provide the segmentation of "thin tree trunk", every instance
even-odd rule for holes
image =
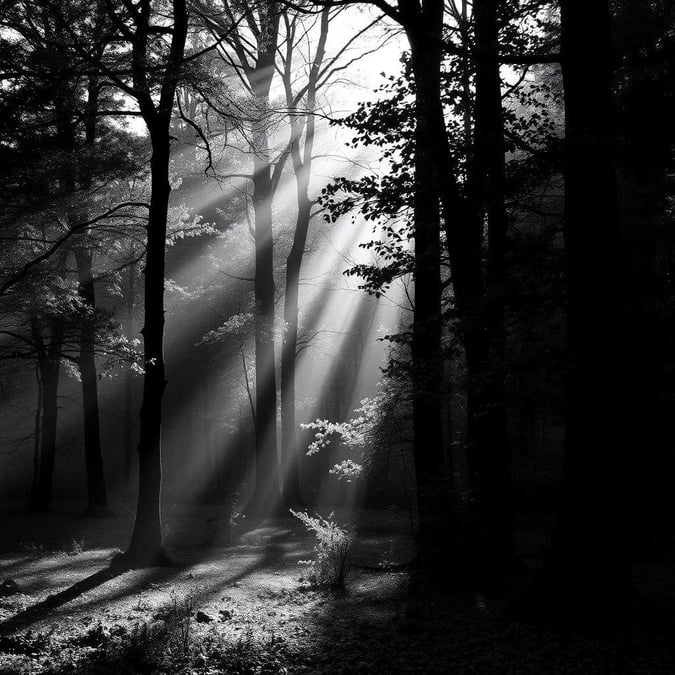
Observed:
[[[255,303],[255,405],[256,475],[254,492],[247,510],[251,513],[263,513],[275,508],[279,501],[279,475],[276,432],[277,422],[277,406],[274,333],[275,310],[274,305],[275,286],[273,268],[272,199],[271,166],[263,153],[267,154],[267,143],[266,134],[262,133],[257,135],[256,152],[254,157],[253,200],[255,216],[255,257],[256,261],[254,289]]]
[[[132,469],[133,432],[134,388],[134,375],[131,368],[127,366],[124,376],[124,420],[124,479],[126,487],[130,486]],[[132,263],[128,269],[129,279],[126,302],[126,337],[130,342],[134,337],[134,317],[136,264]]]
[[[60,371],[60,363],[62,343],[62,327],[55,321],[52,326],[52,332],[48,346],[41,344],[38,355],[38,364],[42,386],[42,412],[40,434],[40,462],[37,489],[33,497],[31,508],[38,511],[48,511],[51,506],[53,479],[55,462],[58,412],[58,387]]]
[[[75,255],[79,285],[79,293],[91,315],[86,316],[81,325],[79,364],[83,394],[84,416],[85,463],[87,472],[88,502],[86,513],[90,515],[110,515],[105,482],[100,432],[98,397],[98,382],[95,359],[96,328],[95,321],[95,293],[92,269],[92,252],[87,250],[75,251]]]
[[[33,468],[33,475],[30,496],[30,503],[33,504],[37,503],[38,490],[39,486],[40,454],[41,444],[41,430],[43,389],[39,363],[36,368],[37,399],[34,426]]]
[[[100,433],[100,419],[98,401],[98,382],[95,357],[96,331],[96,300],[94,280],[92,268],[93,254],[88,248],[85,240],[83,248],[74,250],[79,287],[78,291],[89,314],[83,320],[80,333],[80,347],[79,364],[83,394],[85,459],[88,491],[88,503],[85,514],[102,516],[111,515],[109,507],[105,482]],[[88,96],[85,111],[85,145],[92,150],[96,141],[96,127],[98,104],[99,83],[97,77],[90,77],[88,83]],[[79,183],[85,188],[90,182],[90,176],[80,169]],[[86,208],[77,210],[86,215]]]
[[[284,309],[284,328],[281,367],[281,406],[283,493],[285,505],[297,507],[303,503],[300,475],[300,449],[298,445],[295,410],[296,404],[296,372],[299,306],[299,286],[301,269],[311,218],[312,202],[309,197],[309,188],[314,148],[316,95],[329,30],[330,8],[325,6],[321,14],[319,38],[307,81],[307,93],[304,147],[301,152],[302,119],[297,113],[292,84],[292,42],[288,43],[284,79],[291,131],[290,152],[295,178],[298,210],[292,247],[287,258]]]
[[[298,304],[300,272],[310,220],[311,203],[307,195],[308,175],[296,177],[298,192],[298,215],[292,248],[287,258],[284,309],[284,330],[281,363],[281,410],[283,491],[284,503],[288,506],[302,506],[303,500],[300,479],[300,462],[295,413],[296,403],[296,360],[298,329]]]
[[[272,213],[273,187],[266,126],[269,120],[266,114],[274,71],[279,18],[276,3],[271,3],[260,20],[260,37],[258,41],[256,66],[249,74],[249,80],[253,93],[261,107],[260,118],[254,122],[252,143],[253,161],[253,202],[255,221],[255,274],[254,287],[255,309],[255,408],[255,451],[256,474],[254,490],[246,510],[253,516],[274,511],[280,504],[279,464],[277,454],[277,401],[275,347],[274,342],[275,307]]]
[[[468,360],[472,365],[469,375],[474,392],[471,397],[469,445],[478,473],[481,510],[487,533],[480,554],[492,565],[500,566],[513,558],[513,512],[510,475],[510,453],[508,440],[505,374],[506,344],[504,300],[506,276],[506,242],[508,223],[504,200],[505,168],[502,103],[498,53],[497,0],[476,0],[474,4],[475,37],[477,57],[474,159],[473,177],[477,212],[487,216],[488,229],[487,266],[485,278],[485,296],[481,304],[480,333],[473,346],[477,352]]]

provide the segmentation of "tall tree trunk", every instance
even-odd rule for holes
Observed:
[[[440,228],[438,165],[432,149],[438,129],[435,117],[442,108],[440,103],[442,54],[440,46],[443,9],[442,0],[431,0],[423,4],[425,30],[409,32],[416,97],[415,102],[414,263],[414,312],[412,346],[413,410],[413,444],[418,494],[419,524],[419,555],[421,564],[442,563],[432,551],[445,539],[444,532],[450,522],[448,486],[443,448],[441,387],[437,379],[442,370],[441,333]]]
[[[166,384],[163,345],[164,322],[164,279],[167,220],[170,191],[169,174],[170,142],[167,119],[166,125],[149,126],[153,149],[151,161],[151,200],[149,213],[144,287],[145,291],[144,326],[141,332],[144,339],[144,382],[143,397],[140,412],[140,438],[138,448],[139,472],[139,486],[136,519],[130,544],[125,554],[126,562],[133,566],[145,566],[163,562],[161,522],[161,437],[162,399]]]
[[[96,300],[94,280],[92,268],[93,254],[85,241],[83,247],[74,251],[79,285],[78,292],[87,309],[88,315],[83,320],[80,333],[80,347],[79,364],[83,394],[85,459],[88,491],[88,503],[85,514],[102,516],[111,515],[108,503],[104,472],[100,433],[100,419],[98,401],[98,383],[95,356],[96,332]],[[88,81],[88,96],[85,111],[85,144],[91,150],[95,147],[99,88],[98,78],[90,77]],[[90,176],[78,166],[80,187],[87,187],[90,183]],[[86,214],[86,208],[75,209],[79,214]],[[76,157],[73,163],[77,164]]]
[[[281,423],[282,437],[281,441],[284,503],[288,506],[300,506],[303,502],[300,478],[300,460],[296,424],[296,359],[298,332],[298,306],[300,273],[310,221],[311,202],[307,194],[309,171],[303,170],[300,176],[296,174],[298,201],[298,215],[292,248],[287,258],[284,309],[284,327],[281,364]]]
[[[169,171],[171,135],[170,129],[177,85],[180,80],[188,29],[188,12],[185,0],[172,0],[173,11],[170,49],[161,83],[159,101],[155,103],[148,81],[147,67],[149,52],[150,19],[152,6],[151,0],[140,0],[134,14],[135,31],[132,38],[132,65],[134,92],[149,133],[152,146],[151,168],[151,193],[148,217],[144,288],[145,292],[143,337],[144,341],[144,387],[140,416],[140,436],[138,448],[139,468],[139,484],[137,508],[134,528],[128,550],[118,559],[118,564],[129,567],[139,567],[165,563],[167,559],[162,547],[161,506],[161,482],[162,476],[161,453],[162,398],[166,384],[163,345],[165,319],[164,314],[164,284],[167,223],[170,193]]]
[[[451,156],[440,97],[435,98],[429,122],[435,130],[428,150],[434,157],[441,180],[439,187],[448,252],[451,265],[455,305],[458,312],[468,375],[467,402],[467,444],[470,478],[478,485],[483,524],[481,532],[470,541],[479,562],[504,560],[512,555],[513,529],[510,484],[510,458],[507,439],[506,396],[503,369],[505,342],[503,295],[507,220],[504,205],[504,148],[495,0],[482,0],[474,4],[477,61],[474,124],[474,154],[468,165],[465,195],[461,192],[457,178],[457,168]],[[483,268],[483,225],[486,214],[488,219],[487,274]],[[464,133],[470,132],[469,118],[464,118]]]
[[[291,131],[290,152],[296,184],[296,193],[298,210],[292,248],[287,258],[284,306],[284,327],[281,364],[281,406],[283,498],[286,505],[298,507],[303,503],[300,475],[300,449],[298,445],[295,409],[296,405],[296,368],[299,310],[298,306],[300,274],[311,217],[312,202],[309,197],[309,184],[311,173],[315,134],[315,119],[316,97],[329,29],[330,7],[324,7],[321,14],[319,38],[307,81],[307,94],[304,148],[301,152],[300,142],[302,134],[303,118],[299,116],[293,92],[292,52],[293,46],[289,37],[284,78]]]
[[[79,364],[82,387],[84,414],[85,463],[86,467],[88,492],[88,502],[86,513],[90,515],[110,515],[106,489],[100,435],[98,396],[98,382],[95,359],[96,330],[95,319],[95,293],[92,269],[92,253],[88,250],[77,250],[75,254],[79,285],[79,293],[90,313],[82,322],[80,333],[80,345]]]
[[[564,237],[566,246],[568,367],[566,395],[566,438],[563,495],[549,553],[537,584],[525,600],[525,608],[551,620],[601,627],[624,618],[630,596],[632,568],[629,463],[624,424],[630,424],[623,374],[621,278],[619,256],[619,221],[615,167],[615,134],[612,95],[612,51],[608,2],[600,0],[582,5],[574,0],[561,2],[563,70],[566,122],[565,213]]]
[[[475,88],[474,153],[472,172],[472,195],[477,218],[487,217],[488,230],[487,259],[483,298],[480,307],[475,337],[468,345],[467,361],[470,381],[468,447],[478,474],[479,500],[485,531],[479,553],[488,564],[500,566],[513,558],[513,512],[510,478],[510,454],[508,440],[505,374],[506,342],[504,305],[506,274],[506,242],[508,222],[505,206],[505,155],[503,135],[503,116],[498,53],[497,0],[477,0],[473,3],[477,63]]]
[[[34,426],[33,466],[33,473],[30,496],[30,504],[32,505],[37,503],[39,487],[40,456],[41,444],[41,426],[43,403],[43,390],[39,363],[36,368],[37,399]]]
[[[38,355],[38,365],[42,387],[42,411],[40,435],[40,462],[37,489],[32,496],[31,509],[39,511],[47,511],[51,508],[52,487],[55,462],[58,412],[58,389],[63,332],[59,322],[53,322],[49,345],[44,345],[40,336],[36,344],[40,344]],[[35,341],[37,327],[34,323],[33,330]]]
[[[124,377],[124,480],[126,487],[130,486],[132,469],[133,432],[134,428],[133,420],[134,400],[134,374],[131,368],[127,366]],[[136,262],[128,267],[129,280],[126,301],[126,321],[125,334],[129,343],[135,337],[134,320]]]
[[[267,155],[267,138],[264,132],[257,135],[254,159],[253,198],[255,218],[255,278],[254,285],[255,307],[255,407],[256,474],[254,491],[247,509],[250,513],[263,513],[275,508],[279,501],[279,473],[277,453],[277,407],[274,334],[275,311],[274,304],[275,287],[273,270],[272,195],[271,168]]]
[[[254,490],[246,510],[251,515],[260,515],[275,510],[280,504],[279,464],[277,454],[277,402],[274,334],[275,318],[275,293],[273,247],[272,206],[273,195],[272,168],[266,127],[269,122],[267,112],[276,56],[279,17],[276,3],[272,3],[261,13],[256,65],[248,76],[252,91],[260,107],[259,118],[253,124],[252,144],[253,160],[253,200],[255,223],[255,274],[254,287],[255,309],[255,448],[256,476]]]

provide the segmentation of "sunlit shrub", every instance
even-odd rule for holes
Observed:
[[[351,557],[354,538],[352,534],[338,525],[333,519],[333,512],[325,519],[317,513],[314,517],[306,512],[298,512],[291,509],[291,513],[303,523],[308,530],[314,532],[317,542],[314,548],[315,556],[313,560],[300,561],[300,564],[306,565],[309,570],[308,579],[314,586],[338,588],[344,586],[346,577],[351,565]]]

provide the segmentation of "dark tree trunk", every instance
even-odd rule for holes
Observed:
[[[277,407],[274,334],[275,301],[275,288],[273,262],[272,203],[271,165],[265,157],[259,157],[258,153],[267,153],[267,139],[264,133],[258,135],[256,153],[254,157],[253,200],[255,216],[255,257],[256,261],[254,286],[255,306],[255,433],[256,451],[255,455],[256,469],[255,488],[247,510],[252,513],[263,513],[275,508],[279,502],[279,473],[277,453]]]
[[[524,599],[524,609],[550,620],[603,628],[624,618],[630,595],[632,571],[630,485],[628,455],[624,426],[630,419],[623,382],[622,311],[619,253],[619,223],[615,169],[615,138],[613,110],[610,17],[607,2],[581,3],[565,0],[561,3],[563,68],[566,120],[565,220],[568,308],[568,369],[566,395],[566,439],[563,496],[550,550],[537,584]]]
[[[437,141],[438,124],[437,115],[442,109],[440,100],[441,82],[440,78],[442,54],[440,44],[443,9],[442,0],[424,2],[424,31],[409,31],[416,96],[415,103],[415,139],[414,228],[415,247],[414,260],[414,312],[412,346],[413,410],[413,443],[418,494],[419,524],[419,554],[422,565],[434,562],[433,548],[443,541],[450,519],[448,485],[443,447],[441,383],[437,380],[442,372],[441,323],[439,174],[433,146]]]
[[[480,556],[491,565],[500,566],[513,558],[513,511],[510,480],[510,454],[508,441],[505,373],[506,343],[504,305],[506,274],[506,240],[508,224],[504,201],[505,167],[502,102],[498,55],[497,0],[475,0],[474,17],[477,65],[475,90],[474,149],[470,194],[479,222],[486,215],[488,226],[487,263],[484,286],[484,296],[479,306],[478,323],[466,345],[470,392],[468,402],[468,449],[477,474],[480,508],[485,528],[480,545]]]
[[[321,14],[319,38],[307,81],[307,94],[304,150],[300,146],[303,122],[298,112],[293,92],[292,82],[294,75],[291,71],[292,52],[288,52],[284,77],[291,130],[290,153],[295,176],[298,211],[292,247],[287,259],[284,313],[284,327],[281,366],[281,407],[283,494],[285,505],[298,507],[303,504],[300,476],[300,449],[298,445],[295,410],[296,404],[296,370],[298,327],[298,305],[300,274],[311,217],[312,202],[309,197],[309,185],[314,150],[316,96],[329,28],[330,8],[325,7]],[[290,42],[286,50],[292,50],[293,46]]]
[[[287,258],[284,309],[284,327],[281,366],[281,408],[283,495],[285,505],[297,507],[303,504],[300,476],[300,459],[297,435],[295,410],[296,404],[296,357],[298,333],[298,304],[300,272],[310,222],[311,202],[308,195],[309,170],[302,169],[300,175],[296,174],[298,201],[298,215],[292,248]]]
[[[39,363],[36,368],[37,399],[34,426],[33,466],[33,473],[30,497],[30,504],[36,504],[39,486],[40,457],[41,441],[41,426],[42,412],[43,390]]]
[[[124,479],[126,487],[130,486],[132,469],[133,432],[134,428],[133,420],[134,400],[134,374],[131,368],[127,366],[124,377],[124,420]],[[134,326],[134,316],[136,263],[132,263],[128,269],[129,279],[126,302],[126,323],[125,332],[127,340],[131,341],[135,337]]]
[[[94,280],[92,268],[93,254],[87,247],[75,250],[75,257],[79,288],[78,292],[87,310],[87,316],[83,319],[80,332],[80,343],[79,366],[83,393],[85,461],[88,491],[88,503],[85,513],[99,516],[110,515],[105,482],[100,433],[100,420],[98,401],[98,382],[95,357],[96,333],[96,300]],[[90,77],[88,83],[88,96],[85,111],[85,142],[89,149],[93,149],[96,141],[96,125],[98,105],[99,85],[97,77]],[[79,182],[85,188],[90,182],[90,176],[80,168]],[[86,214],[86,207],[79,210],[81,214]]]
[[[503,302],[507,219],[504,207],[504,162],[503,125],[497,47],[496,2],[484,0],[474,5],[474,19],[476,26],[476,108],[474,112],[474,155],[469,160],[466,193],[462,195],[457,178],[457,167],[451,157],[440,96],[435,96],[429,122],[434,130],[428,150],[434,157],[440,178],[439,188],[448,253],[451,265],[455,305],[458,313],[468,375],[467,404],[467,445],[470,477],[478,487],[483,524],[480,532],[473,534],[469,542],[480,562],[503,560],[512,554],[513,529],[510,487],[510,458],[507,441],[506,394],[504,380],[505,339]],[[483,269],[483,225],[485,215],[488,219],[487,271]],[[464,117],[465,134],[470,130],[469,119]]]
[[[43,344],[42,337],[37,335],[36,330],[39,331],[36,325],[33,326],[33,336],[39,346],[38,355],[38,365],[42,387],[42,414],[40,427],[40,458],[37,488],[32,496],[31,509],[38,511],[48,511],[51,506],[51,501],[56,449],[58,410],[58,387],[60,371],[60,363],[62,343],[62,328],[56,321],[52,326],[49,346]]]
[[[140,438],[138,448],[139,472],[139,487],[136,517],[131,542],[125,555],[126,561],[133,566],[145,566],[163,562],[160,504],[161,496],[161,438],[162,398],[166,384],[163,348],[164,316],[164,278],[167,220],[170,191],[169,174],[170,142],[167,120],[165,125],[149,126],[153,150],[151,162],[151,195],[146,252],[144,326],[141,332],[144,339],[144,386],[140,417]]]
[[[144,326],[141,332],[144,340],[144,380],[143,397],[140,412],[140,436],[138,448],[139,468],[139,484],[137,508],[134,528],[128,549],[118,560],[119,565],[127,567],[141,567],[167,562],[162,546],[161,507],[161,482],[162,476],[161,453],[162,398],[166,384],[163,346],[164,330],[164,285],[167,220],[170,194],[169,169],[171,136],[170,129],[176,89],[180,79],[188,28],[188,14],[185,0],[172,0],[173,16],[170,51],[165,65],[158,103],[153,99],[147,77],[151,6],[150,0],[140,0],[134,15],[135,31],[132,38],[132,66],[134,91],[152,143],[151,172],[151,193],[148,217],[144,291]]]
[[[266,127],[269,122],[265,109],[268,104],[275,63],[279,16],[274,2],[261,15],[257,58],[254,69],[248,75],[253,94],[261,104],[260,118],[254,122],[252,142],[253,160],[253,200],[255,223],[255,274],[254,287],[255,309],[255,454],[256,474],[254,490],[246,510],[250,514],[260,515],[275,510],[280,504],[280,481],[277,451],[277,402],[274,334],[275,320],[275,293],[273,247],[272,206],[273,194],[272,171]]]
[[[90,313],[82,322],[80,333],[80,343],[79,366],[81,378],[84,410],[84,427],[85,461],[87,475],[88,497],[87,513],[91,515],[110,515],[106,489],[100,435],[98,396],[98,382],[95,359],[96,330],[95,319],[95,292],[92,268],[92,251],[81,250],[75,253],[79,285],[79,293]]]

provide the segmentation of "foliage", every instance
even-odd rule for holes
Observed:
[[[315,431],[314,439],[307,448],[307,455],[313,455],[335,443],[342,443],[351,451],[359,452],[359,459],[348,458],[335,464],[328,472],[341,480],[350,482],[359,477],[369,468],[375,454],[381,451],[386,453],[392,447],[403,440],[401,436],[402,422],[407,414],[406,397],[403,393],[404,384],[401,380],[388,376],[380,385],[380,390],[375,396],[362,399],[352,418],[343,422],[335,422],[325,419],[319,419],[306,424],[301,424],[301,428]],[[391,424],[395,419],[397,424]]]
[[[240,313],[231,316],[218,328],[209,332],[203,336],[199,344],[209,345],[220,344],[226,341],[235,341],[239,344],[244,341],[253,324],[253,315],[249,313]]]
[[[300,512],[290,509],[291,513],[303,523],[307,529],[315,534],[317,542],[314,547],[315,559],[299,561],[309,569],[308,579],[313,586],[333,588],[343,588],[350,567],[354,535],[338,525],[334,520],[332,511],[326,519],[317,513],[314,517],[306,512]]]
[[[235,675],[283,675],[289,671],[286,665],[290,662],[288,646],[284,640],[272,634],[256,638],[250,628],[235,644],[213,641],[207,647],[208,662],[214,663],[219,672]]]

